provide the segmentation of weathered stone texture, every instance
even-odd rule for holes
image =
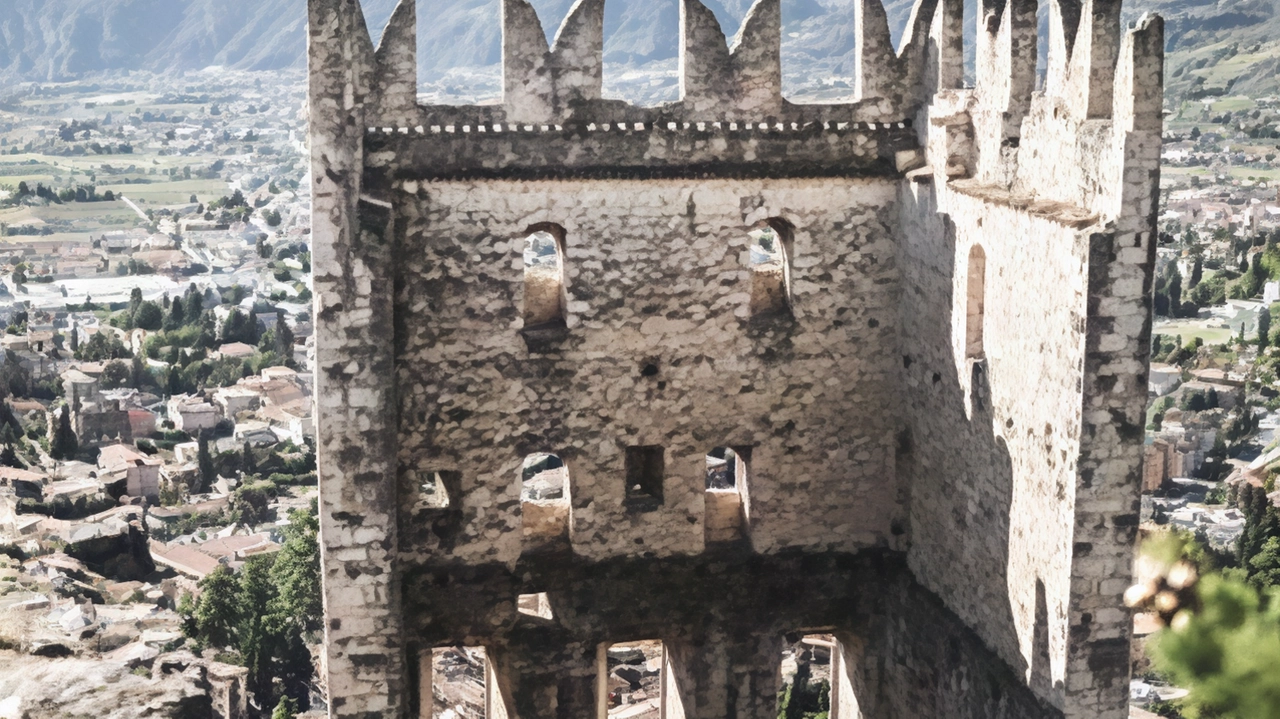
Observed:
[[[935,225],[934,203],[950,209],[940,227],[906,227],[900,264],[904,269],[902,362],[913,442],[902,466],[911,490],[911,566],[923,583],[937,591],[1009,664],[1046,689],[1063,678],[1073,515],[1071,499],[1079,449],[1080,397],[1079,376],[1052,367],[1080,367],[1084,359],[1083,326],[1088,286],[1082,266],[1088,255],[1089,233],[953,191],[935,197],[931,184],[904,189],[904,222],[915,216]],[[974,407],[974,361],[965,350],[969,257],[975,244],[985,252],[983,379],[988,388],[984,408]],[[1047,654],[1035,657],[1035,642],[1044,641]],[[1028,272],[1026,282],[1001,281]],[[1057,656],[1057,665],[1035,663]]]
[[[402,423],[399,445],[405,491],[418,471],[461,471],[461,525],[446,538],[418,517],[403,517],[401,549],[410,556],[440,544],[432,560],[514,562],[519,556],[519,466],[525,455],[545,450],[562,456],[570,471],[574,552],[590,558],[629,553],[662,555],[702,551],[705,455],[719,445],[753,447],[748,476],[754,511],[749,536],[760,552],[792,547],[843,551],[892,543],[894,523],[902,518],[892,464],[896,421],[893,405],[896,262],[889,224],[895,217],[893,184],[858,180],[726,182],[714,181],[408,183],[417,193],[395,204],[406,209],[405,239],[398,249],[400,326],[397,353]],[[523,335],[523,236],[530,226],[553,222],[566,230],[567,334],[545,350],[531,352]],[[752,320],[750,309],[749,232],[773,216],[794,224],[791,316]],[[667,475],[662,506],[646,513],[627,508],[622,463],[625,446],[665,446]],[[882,408],[874,412],[848,411],[857,400]]]
[[[418,106],[413,98],[413,0],[403,0],[375,53],[354,0],[310,0],[319,452],[330,710],[334,717],[397,717],[418,711],[430,682],[421,665],[433,646],[482,645],[489,654],[490,717],[586,717],[601,707],[601,656],[608,643],[659,638],[666,648],[667,716],[704,719],[773,717],[783,636],[803,629],[830,632],[839,641],[838,717],[923,717],[1124,718],[1130,620],[1120,597],[1130,578],[1139,486],[1161,119],[1163,24],[1149,16],[1122,35],[1116,0],[1052,1],[1046,90],[1034,93],[1035,3],[984,3],[975,89],[962,89],[961,2],[919,0],[900,50],[894,50],[879,1],[859,2],[856,103],[797,106],[780,96],[779,1],[758,0],[731,47],[701,1],[682,0],[682,99],[653,109],[600,99],[603,0],[579,0],[550,48],[528,0],[503,0],[504,103],[485,107]],[[553,452],[567,465],[566,498],[521,501],[523,459]],[[707,452],[730,446],[745,469],[735,489],[706,490]],[[524,240],[542,230],[562,240],[558,268],[524,273]],[[772,226],[787,254],[758,272],[749,252],[752,230]],[[516,596],[546,592],[551,618],[518,613]]]
[[[313,256],[315,261],[316,375],[318,430],[317,460],[322,469],[320,523],[326,613],[325,656],[332,713],[336,716],[396,716],[402,703],[403,685],[398,579],[394,570],[395,529],[394,454],[389,447],[395,424],[392,397],[389,288],[383,283],[390,261],[386,222],[391,217],[386,208],[360,202],[365,98],[370,94],[374,62],[373,50],[356,0],[314,0],[309,9],[310,104],[313,199]]]

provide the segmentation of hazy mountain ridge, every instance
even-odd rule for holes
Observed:
[[[0,16],[0,82],[68,80],[97,71],[140,70],[194,70],[216,65],[248,70],[299,68],[305,65],[305,0],[4,0],[12,9]],[[1137,0],[1126,5],[1126,18],[1151,9],[1165,15],[1170,53],[1166,78],[1172,95],[1194,98],[1237,92],[1257,95],[1275,93],[1280,82],[1280,0]],[[501,39],[499,0],[419,0],[420,75],[426,96],[454,103],[496,97],[499,92]],[[680,0],[609,0],[606,4],[606,92],[645,103],[675,99]],[[854,27],[853,0],[784,0],[784,71],[789,93],[830,100],[848,96],[853,74]],[[727,37],[735,35],[753,0],[704,0],[721,21]],[[575,0],[533,0],[550,39]],[[397,0],[365,0],[364,11],[375,43]],[[887,8],[896,39],[909,16],[912,0],[887,0]]]
[[[295,68],[305,65],[305,0],[7,0],[13,10],[0,16],[0,81],[62,81],[101,71],[140,70],[193,70],[218,65],[247,70]],[[501,47],[500,0],[419,0],[419,34],[421,75],[426,91],[434,84],[457,85],[452,91],[464,92],[473,80],[483,86],[470,89],[482,95],[496,91]],[[610,0],[606,5],[606,61],[613,79],[624,85],[634,84],[641,100],[657,101],[674,92],[674,59],[678,53],[679,0]],[[810,78],[852,73],[853,26],[852,0],[783,0],[786,63],[792,76]],[[705,0],[721,21],[728,38],[736,34],[752,0]],[[574,0],[533,0],[550,39]],[[397,0],[365,0],[364,9],[371,35],[376,43]],[[900,24],[909,11],[909,1],[893,0],[890,11]]]

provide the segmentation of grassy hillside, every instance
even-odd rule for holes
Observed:
[[[1280,93],[1280,0],[1224,0],[1220,2],[1201,0],[1138,0],[1128,14],[1146,11],[1159,13],[1165,18],[1167,46],[1166,95],[1172,105],[1182,102],[1237,95],[1259,98]]]

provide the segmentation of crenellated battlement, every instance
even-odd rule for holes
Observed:
[[[645,147],[631,134],[637,126],[653,134],[735,126],[793,134],[783,149],[796,150],[800,141],[817,142],[803,156],[820,155],[829,145],[815,127],[866,130],[860,142],[836,144],[824,163],[832,168],[846,161],[851,172],[912,170],[925,162],[944,179],[964,177],[1030,196],[1087,206],[1101,197],[1100,216],[1108,215],[1107,190],[1054,180],[1063,168],[1041,159],[1047,146],[1058,156],[1074,156],[1072,171],[1088,177],[1109,177],[1120,164],[1119,135],[1159,119],[1159,97],[1144,92],[1151,79],[1133,79],[1161,62],[1162,52],[1151,39],[1161,31],[1150,21],[1127,33],[1120,32],[1117,0],[1051,0],[1047,75],[1043,89],[1036,91],[1036,0],[983,3],[976,37],[976,86],[963,89],[962,1],[918,0],[898,48],[893,45],[882,0],[859,0],[855,7],[856,56],[853,100],[846,103],[805,104],[788,101],[781,92],[781,0],[757,0],[731,42],[701,0],[681,0],[680,99],[657,107],[642,107],[602,97],[604,0],[578,0],[550,44],[529,0],[502,0],[503,100],[495,105],[421,105],[417,99],[416,0],[400,0],[375,50],[368,41],[357,0],[312,3],[313,26],[340,25],[354,29],[341,34],[351,77],[347,98],[354,121],[364,126],[432,138],[432,147],[456,160],[469,153],[444,149],[443,144],[489,142],[503,133],[540,132],[545,146],[526,138],[510,140],[505,162],[515,172],[526,172],[557,152],[565,152],[571,170],[586,155],[628,166],[674,166],[680,159],[630,157]],[[779,155],[750,152],[778,141],[762,137],[749,143],[731,142],[727,154],[739,164],[777,162]],[[904,134],[883,132],[913,120],[927,159],[903,160],[911,144]],[[1022,137],[1037,137],[1038,153],[1019,153]],[[655,151],[672,145],[672,137],[649,143]],[[474,169],[481,174],[495,168],[488,158]],[[595,136],[618,126],[628,131]]]

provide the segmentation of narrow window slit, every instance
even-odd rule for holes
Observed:
[[[625,455],[625,496],[629,507],[642,511],[655,509],[663,504],[663,487],[665,472],[665,449],[660,446],[627,447]]]
[[[981,245],[975,245],[970,249],[967,272],[966,348],[965,352],[967,359],[978,359],[984,357],[985,281],[985,253]]]
[[[750,312],[755,318],[789,314],[791,305],[790,264],[792,232],[789,224],[779,219],[772,219],[765,222],[750,233],[749,261],[751,277]]]
[[[554,616],[547,593],[522,594],[518,595],[517,604],[517,611],[522,614],[547,620],[553,620]]]
[[[524,322],[526,330],[565,325],[566,296],[563,246],[565,235],[563,228],[556,225],[536,225],[530,229],[525,239],[523,256],[524,264]]]

